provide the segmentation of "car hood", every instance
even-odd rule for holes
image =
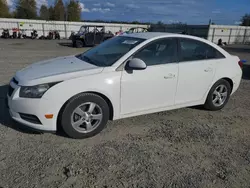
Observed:
[[[64,57],[59,57],[47,60],[32,64],[21,70],[16,73],[15,78],[19,83],[21,85],[31,85],[36,84],[40,82],[59,81],[61,81],[69,79],[86,75],[94,74],[99,73],[103,70],[103,67],[98,67],[94,65],[88,63],[79,59],[74,56],[66,56]]]

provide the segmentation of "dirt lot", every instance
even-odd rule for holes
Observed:
[[[107,128],[100,134],[92,138],[83,140],[75,140],[67,138],[63,133],[53,134],[48,133],[40,134],[28,131],[18,124],[10,120],[8,113],[4,106],[4,98],[6,94],[6,85],[17,70],[35,61],[57,56],[74,54],[83,51],[83,49],[75,49],[57,44],[58,41],[6,40],[0,40],[0,178],[0,187],[18,187],[27,188],[34,187],[59,188],[80,187],[117,188],[121,187],[162,188],[183,188],[214,187],[218,188],[227,187],[250,187],[250,65],[245,65],[244,74],[240,88],[231,99],[229,103],[221,112],[210,112],[195,108],[188,108],[136,117],[108,123]],[[232,46],[228,51],[250,61],[250,47],[240,46]]]

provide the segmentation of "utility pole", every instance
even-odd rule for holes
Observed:
[[[211,25],[212,21],[213,20],[209,19],[209,25]]]

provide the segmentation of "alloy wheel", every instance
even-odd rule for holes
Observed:
[[[77,131],[81,133],[87,133],[91,132],[97,128],[100,124],[102,120],[103,116],[103,113],[101,108],[98,104],[91,102],[86,102],[88,103],[84,103],[77,107],[73,112],[71,116],[71,124],[73,128]]]
[[[213,93],[212,98],[212,102],[214,106],[219,107],[223,105],[227,99],[228,97],[228,90],[226,86],[224,85],[219,85],[219,87],[218,85]]]

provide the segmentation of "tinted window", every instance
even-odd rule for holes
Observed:
[[[217,50],[211,46],[205,43],[190,39],[180,39],[180,50],[181,56],[180,61],[191,61],[198,60],[211,59],[224,58],[224,56]]]
[[[163,64],[169,63],[176,62],[177,48],[177,44],[176,39],[173,39],[169,38],[171,39],[162,39],[151,43],[145,47],[140,51],[134,55],[134,58],[138,58],[144,61],[147,65],[147,66]]]
[[[107,40],[99,45],[87,51],[82,54],[77,55],[76,57],[82,60],[95,65],[103,67],[112,65],[119,59],[133,48],[145,40],[145,39],[129,37],[119,36],[120,37],[115,37],[111,39]]]

